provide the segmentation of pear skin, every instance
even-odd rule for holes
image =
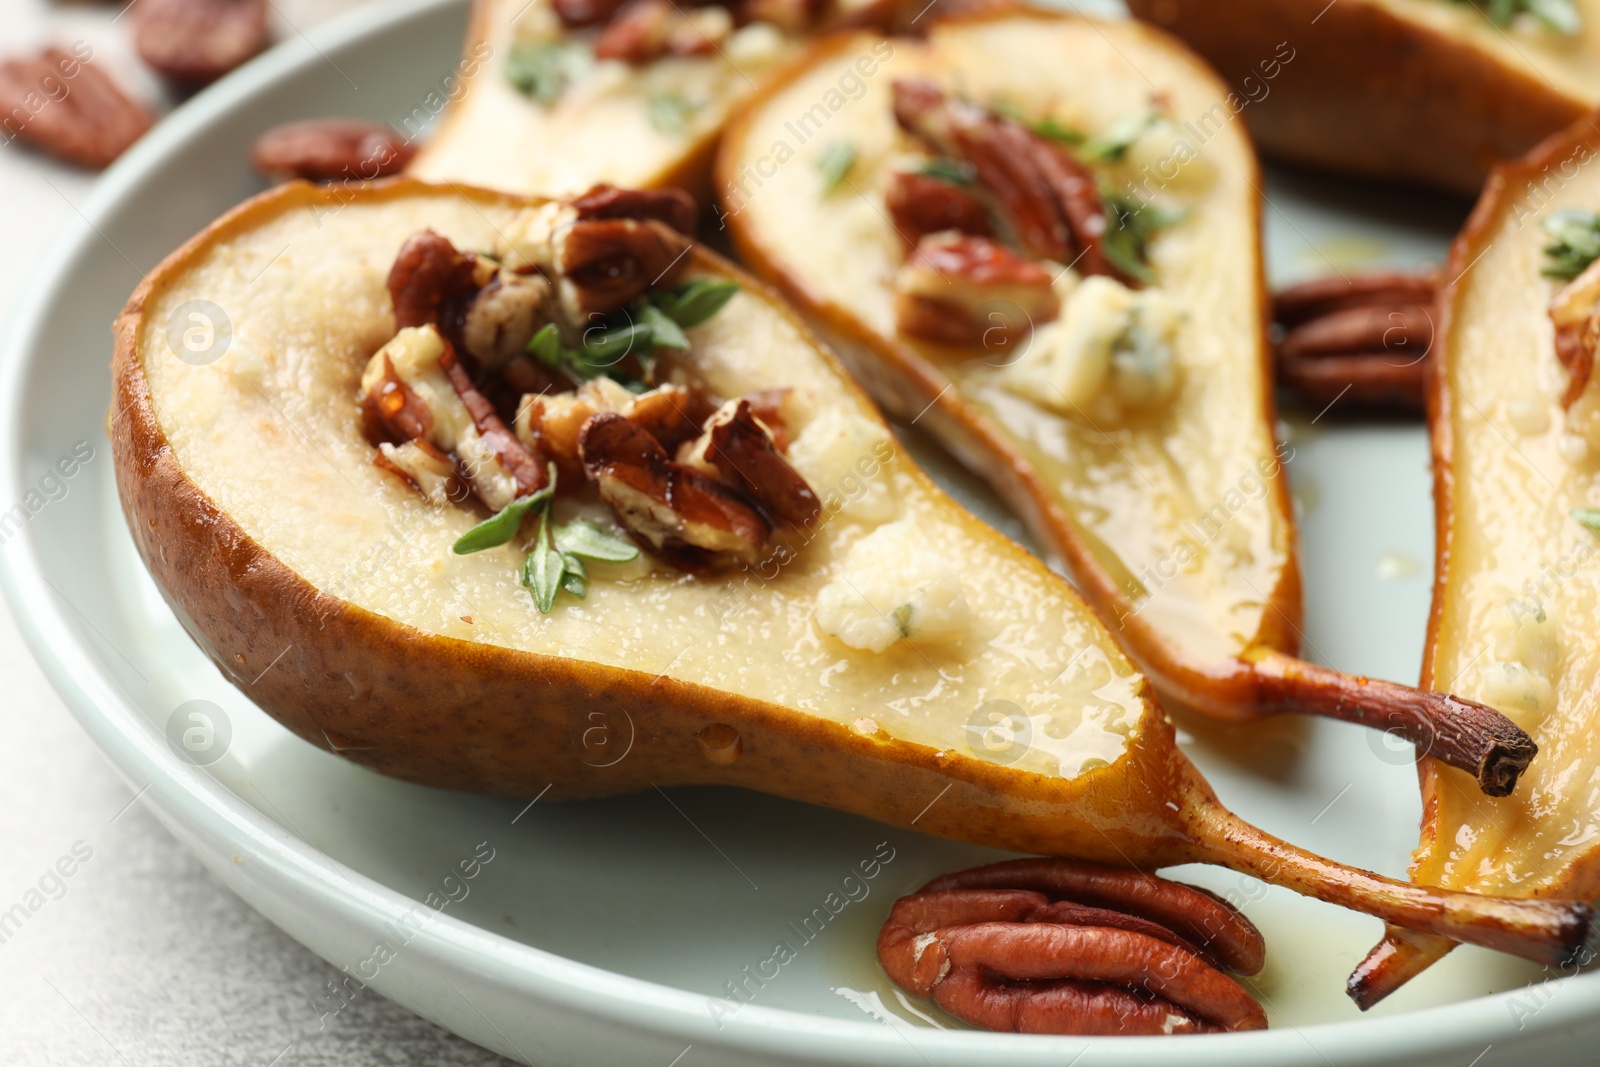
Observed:
[[[1252,133],[1267,154],[1322,170],[1425,185],[1475,197],[1494,163],[1514,159],[1600,103],[1600,2],[1572,0],[1584,24],[1575,39],[1528,26],[1510,30],[1494,26],[1477,5],[1396,0],[1343,0],[1330,6],[1323,0],[1129,0],[1129,10],[1180,37],[1213,64],[1237,94]]]
[[[395,329],[384,278],[398,247],[426,227],[465,247],[481,247],[540,201],[401,179],[351,191],[291,183],[240,206],[174,253],[143,280],[115,326],[113,449],[118,491],[136,547],[180,621],[227,678],[302,739],[383,773],[432,786],[518,796],[591,797],[672,784],[734,784],[988,846],[1148,868],[1210,861],[1412,928],[1560,964],[1583,946],[1593,915],[1580,903],[1498,899],[1410,885],[1330,862],[1272,837],[1227,812],[1175,743],[1174,730],[1131,663],[1073,588],[1029,554],[959,507],[902,455],[886,461],[896,516],[914,518],[921,539],[959,557],[972,616],[969,634],[939,644],[906,640],[881,653],[850,650],[817,631],[811,619],[819,583],[839,571],[838,551],[871,522],[841,511],[784,568],[755,582],[737,571],[700,578],[652,566],[593,580],[587,597],[541,615],[515,580],[520,555],[510,546],[454,557],[449,546],[480,517],[470,508],[432,505],[373,463],[356,404],[361,367]],[[871,405],[794,314],[770,292],[711,253],[695,249],[690,275],[738,281],[742,292],[693,336],[692,367],[720,392],[758,385],[792,387],[802,436],[809,420],[843,412],[887,433]],[[1022,711],[1033,737],[991,745],[982,708],[996,699]],[[186,331],[197,313],[217,327],[206,345],[191,348]]]

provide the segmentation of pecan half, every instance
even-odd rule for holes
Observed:
[[[993,231],[986,210],[978,198],[951,182],[927,175],[901,171],[891,175],[885,195],[885,207],[908,252],[925,236],[946,231],[954,231],[980,237],[992,237]]]
[[[214,81],[263,50],[268,43],[267,0],[141,0],[129,8],[133,16],[135,48],[142,59],[157,71],[185,87],[198,87]]]
[[[1592,373],[1597,345],[1600,341],[1600,260],[1596,260],[1558,291],[1549,305],[1548,313],[1554,327],[1556,354],[1568,372],[1568,381],[1562,397],[1563,408],[1570,408],[1587,387]]]
[[[127,96],[109,76],[77,54],[52,46],[33,56],[10,59],[0,64],[0,123],[6,143],[17,138],[55,157],[89,169],[105,168],[150,128],[152,120],[147,110]]]
[[[712,474],[739,488],[779,523],[794,528],[810,528],[820,516],[821,504],[815,492],[776,447],[771,431],[755,417],[750,400],[743,398],[727,402],[707,420],[701,438],[685,446],[680,462]]]
[[[944,876],[896,902],[880,934],[877,955],[893,981],[974,1025],[1001,1031],[1093,1035],[1198,1033],[1265,1028],[1265,1014],[1248,992],[1219,967],[1255,974],[1265,961],[1261,935],[1239,912],[1207,892],[1145,874],[1066,860],[1014,860]]]
[[[1109,274],[1133,288],[1140,283],[1115,269],[1102,251],[1107,224],[1105,212],[1092,172],[1061,146],[1013,121],[969,101],[949,96],[930,82],[918,79],[897,81],[892,85],[894,114],[899,125],[939,152],[973,164],[980,187],[993,197],[1011,223],[1025,251],[1032,256],[1072,265],[1083,275]]]
[[[1003,347],[1036,324],[1056,318],[1061,307],[1049,272],[1039,263],[1023,258],[988,238],[941,232],[924,238],[895,278],[897,327],[904,334],[944,344]]]
[[[597,414],[585,423],[578,440],[585,471],[625,528],[655,548],[692,569],[708,564],[705,553],[727,553],[748,559],[768,541],[772,530],[763,517],[734,491],[697,472],[672,461],[653,437],[620,414]]]
[[[652,219],[610,219],[579,220],[553,236],[561,305],[570,322],[582,325],[594,315],[604,315],[628,304],[652,288],[672,284],[686,267],[692,240],[665,223]]]
[[[1299,392],[1316,404],[1330,404],[1339,397],[1361,406],[1421,411],[1425,404],[1425,385],[1434,333],[1436,279],[1432,274],[1383,273],[1347,279],[1342,277],[1318,279],[1281,290],[1274,298],[1273,316],[1283,330],[1276,357],[1279,382]]]
[[[385,123],[349,118],[326,118],[283,124],[270,129],[255,141],[251,154],[252,163],[260,173],[275,180],[302,179],[318,182],[345,180],[372,180],[400,172],[410,161],[417,149]]]
[[[686,236],[693,236],[698,211],[694,198],[683,190],[672,188],[642,190],[624,189],[602,183],[594,186],[570,202],[579,220],[614,219],[657,220]]]

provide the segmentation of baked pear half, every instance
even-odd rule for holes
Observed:
[[[410,175],[433,182],[458,182],[524,193],[575,193],[601,181],[629,187],[676,186],[704,190],[716,139],[732,107],[795,55],[808,35],[838,23],[877,24],[887,19],[888,0],[730,0],[726,3],[682,6],[663,0],[474,0],[459,91],[409,168]]]
[[[1593,899],[1600,891],[1600,821],[1588,783],[1600,776],[1600,752],[1593,743],[1600,669],[1591,634],[1600,603],[1600,488],[1600,388],[1590,375],[1600,326],[1600,176],[1592,165],[1600,155],[1600,131],[1584,119],[1519,161],[1496,171],[1450,256],[1430,408],[1437,517],[1437,566],[1423,681],[1443,684],[1501,709],[1534,736],[1542,751],[1516,796],[1485,801],[1457,771],[1426,758],[1420,764],[1424,819],[1411,871],[1416,882],[1522,897]],[[1455,947],[1448,941],[1393,931],[1351,979],[1351,994],[1364,1007],[1375,1002]]]
[[[673,784],[736,784],[988,846],[1144,867],[1213,861],[1398,924],[1559,964],[1585,942],[1593,917],[1587,906],[1443,893],[1344,867],[1273,838],[1226,811],[1174,741],[1174,730],[1113,638],[1063,578],[952,502],[903,454],[869,402],[793,314],[761,286],[682,236],[692,206],[681,193],[598,190],[564,201],[396,181],[349,190],[290,183],[242,205],[172,255],[142,282],[116,325],[113,444],[119,493],[137,549],[184,626],[230,680],[303,739],[384,773],[430,785],[519,796],[587,797]]]
[[[1235,91],[1222,108],[1186,116],[1199,124],[1241,114],[1265,152],[1288,160],[1338,172],[1423,184],[1476,196],[1493,164],[1516,158],[1600,103],[1600,4],[1593,0],[1318,0],[1129,0],[1129,9],[1180,36],[1214,65]]]
[[[1224,124],[1202,143],[1181,122],[1227,96],[1227,90],[1194,54],[1149,25],[1039,13],[1007,13],[936,23],[925,40],[883,40],[863,33],[824,42],[729,124],[716,175],[732,237],[745,259],[794,299],[888,410],[929,430],[997,489],[1065,566],[1168,702],[1228,721],[1288,710],[1330,715],[1398,733],[1474,773],[1487,792],[1506,793],[1535,749],[1499,712],[1389,683],[1352,678],[1296,659],[1302,599],[1284,463],[1293,453],[1275,438],[1263,295],[1257,163],[1241,123]],[[861,59],[892,47],[860,98],[832,115],[820,136],[805,137],[794,121]],[[1145,160],[1158,160],[1172,180],[1150,184]]]

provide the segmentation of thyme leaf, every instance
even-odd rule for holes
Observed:
[[[553,463],[548,468],[549,480],[544,488],[514,501],[490,518],[478,524],[461,536],[452,546],[452,553],[459,555],[469,554],[506,544],[515,537],[525,516],[535,508],[547,504],[554,494],[557,469]]]
[[[1566,280],[1576,277],[1600,256],[1600,214],[1581,210],[1567,209],[1554,212],[1541,220],[1540,227],[1554,239],[1543,249],[1548,260],[1541,271],[1545,276]]]
[[[835,141],[827,146],[817,158],[816,165],[823,178],[822,196],[826,197],[834,193],[845,180],[857,160],[857,150],[854,144],[846,141]]]

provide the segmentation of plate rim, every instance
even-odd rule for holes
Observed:
[[[414,908],[417,901],[339,862],[291,832],[210,775],[178,758],[105,666],[89,635],[79,629],[52,591],[30,523],[0,550],[0,587],[25,642],[53,687],[120,776],[148,800],[163,824],[236,893],[261,910],[240,884],[253,884],[264,892],[274,878],[301,896],[299,905],[376,930]],[[911,1028],[816,1016],[788,1009],[749,1004],[728,1020],[713,1020],[705,1006],[710,997],[581,963],[441,913],[406,947],[422,964],[449,973],[471,973],[592,1020],[665,1038],[754,1054],[790,1053],[825,1062],[928,1063],[929,1054],[952,1064],[1000,1054],[1019,1064],[1060,1065],[1092,1051],[1100,1062],[1130,1065],[1157,1061],[1174,1046],[1160,1037],[1082,1038]],[[392,4],[364,6],[283,42],[173,110],[97,181],[30,284],[22,289],[0,345],[0,500],[21,500],[25,488],[23,418],[50,306],[101,237],[98,223],[114,215],[147,174],[260,92],[372,36],[430,16],[466,0],[400,0]],[[1592,1019],[1600,1002],[1600,973],[1540,982],[1583,995],[1547,999],[1532,1019],[1512,1030],[1511,1003],[1526,987],[1389,1016],[1187,1039],[1180,1047],[1197,1066],[1292,1063],[1307,1045],[1337,1045],[1345,1062],[1380,1063],[1497,1043],[1511,1033],[1521,1040],[1548,1038]],[[261,863],[220,870],[214,860],[243,848]],[[368,984],[420,1015],[424,1010],[385,989],[381,978]],[[494,1049],[506,1055],[523,1055],[512,1046]]]

